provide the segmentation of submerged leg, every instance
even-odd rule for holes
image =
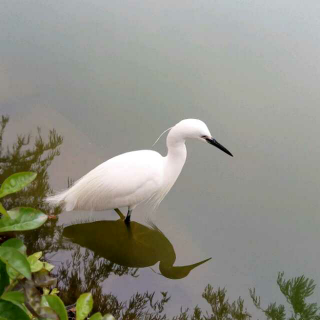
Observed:
[[[125,223],[130,223],[130,219],[132,211],[132,209],[128,208],[128,212],[125,221],[124,219]]]

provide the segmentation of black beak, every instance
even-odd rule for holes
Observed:
[[[233,156],[225,147],[218,143],[215,139],[209,138],[205,138],[206,141],[210,144],[216,147],[229,155],[233,157]]]

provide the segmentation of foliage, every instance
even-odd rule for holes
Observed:
[[[25,254],[25,247],[20,239],[9,239],[0,246],[0,305],[1,317],[8,320],[25,319],[35,318],[39,319],[68,320],[66,308],[62,300],[56,295],[57,289],[49,290],[49,288],[56,285],[56,278],[50,277],[49,272],[54,266],[40,260],[41,252],[28,256]],[[76,304],[77,316],[77,320],[84,320],[92,310],[93,301],[90,292],[80,296]],[[101,314],[96,314],[93,319],[108,319],[107,316],[112,319],[110,314],[103,317]]]
[[[0,309],[1,319],[14,320],[20,319],[21,320],[33,318],[41,319],[68,320],[67,312],[63,302],[55,293],[58,291],[54,289],[50,291],[50,287],[55,286],[57,282],[56,278],[51,277],[49,273],[54,266],[46,262],[41,261],[42,252],[37,252],[31,255],[27,256],[26,247],[20,239],[12,238],[0,244]],[[38,210],[31,208],[18,208],[8,211],[1,205],[0,232],[32,230],[39,227],[47,220],[47,216]],[[0,188],[0,198],[20,191],[36,178],[36,174],[29,172],[24,172],[11,175],[4,181]],[[84,320],[92,310],[93,302],[90,292],[80,296],[76,303],[77,316],[77,320]],[[101,314],[96,314],[93,319],[112,319],[110,314],[103,317]]]
[[[181,310],[180,314],[170,319],[164,312],[166,304],[170,301],[170,297],[167,292],[161,292],[161,297],[157,301],[155,298],[155,292],[151,293],[147,292],[134,294],[128,301],[120,301],[113,293],[104,294],[101,287],[97,284],[102,282],[111,270],[105,274],[103,272],[99,274],[99,266],[103,269],[104,265],[98,257],[90,256],[87,249],[83,256],[78,249],[72,257],[73,261],[68,263],[62,268],[59,269],[58,278],[58,284],[60,295],[65,302],[65,298],[70,304],[74,300],[76,296],[86,291],[91,291],[96,305],[92,308],[95,312],[110,313],[117,319],[122,320],[127,320],[131,319],[140,320],[189,320],[238,319],[250,319],[250,314],[245,310],[243,300],[240,298],[232,303],[226,298],[227,290],[219,288],[215,291],[212,286],[208,285],[204,291],[202,296],[209,304],[211,308],[211,313],[204,313],[197,305],[191,314],[188,310]],[[93,270],[93,274],[86,273],[85,270]],[[79,261],[85,261],[84,266]],[[65,274],[61,280],[61,274]],[[80,273],[82,269],[85,273]]]
[[[68,261],[62,264],[59,269],[57,274],[58,280],[58,286],[61,298],[66,302],[71,304],[80,294],[89,291],[91,292],[95,302],[93,312],[112,313],[116,319],[123,320],[131,319],[144,320],[218,320],[241,319],[246,320],[251,318],[244,305],[244,301],[240,297],[235,301],[230,301],[227,297],[227,292],[225,288],[219,288],[215,289],[209,285],[205,288],[202,296],[207,302],[211,308],[210,312],[203,311],[197,306],[192,310],[181,310],[179,315],[169,318],[164,312],[166,305],[171,299],[167,292],[163,292],[158,300],[156,300],[155,292],[151,293],[147,292],[134,294],[128,301],[122,301],[111,293],[103,293],[102,288],[99,284],[103,282],[112,274],[120,276],[125,275],[138,276],[138,270],[134,269],[123,269],[107,260],[100,257],[86,249],[81,251],[78,245],[72,254],[72,261]],[[295,310],[302,310],[298,307],[302,305],[310,312],[299,316],[292,315],[288,320],[319,320],[318,316],[310,317],[311,311],[318,308],[315,304],[307,304],[304,300],[314,293],[315,286],[313,280],[309,280],[303,276],[286,281],[283,277],[280,273],[277,282],[283,294],[292,302],[292,305],[296,305]],[[284,306],[274,303],[269,305],[267,309],[262,309],[260,305],[260,298],[255,295],[255,290],[250,291],[255,305],[264,313],[267,319],[276,320],[286,320],[286,315]]]
[[[173,320],[238,320],[246,320],[251,318],[251,316],[244,307],[244,302],[240,297],[234,302],[230,303],[226,295],[228,291],[224,288],[220,288],[220,287],[216,290],[209,284],[205,289],[202,296],[207,302],[211,308],[211,313],[206,312],[206,314],[197,306],[193,309],[193,314],[188,314],[188,310],[181,311],[179,316],[174,317]]]
[[[18,135],[15,143],[10,147],[4,145],[5,130],[9,122],[9,117],[3,116],[0,119],[0,181],[3,181],[16,172],[27,172],[31,171],[37,174],[37,179],[22,190],[18,194],[14,193],[9,195],[3,199],[3,206],[6,208],[20,207],[24,206],[29,207],[36,207],[39,211],[46,212],[50,217],[59,214],[62,210],[58,207],[54,208],[48,205],[44,200],[47,195],[52,192],[49,183],[49,176],[47,170],[50,165],[57,155],[58,157],[60,153],[59,147],[63,144],[63,137],[57,133],[54,129],[50,131],[46,142],[42,136],[40,128],[37,129],[37,135],[32,139],[31,135]],[[42,227],[35,232],[31,231],[20,235],[27,247],[32,247],[34,251],[41,251],[45,254],[56,248],[55,233],[55,228],[57,223],[57,219],[49,219]]]
[[[14,173],[31,171],[37,173],[37,180],[16,196],[9,197],[3,204],[7,207],[18,207],[24,205],[31,206],[35,206],[41,210],[50,214],[56,214],[53,208],[46,204],[42,195],[45,195],[52,191],[48,182],[49,177],[47,171],[54,158],[60,154],[59,147],[63,142],[63,138],[57,134],[55,130],[50,130],[48,138],[48,142],[45,142],[41,135],[41,131],[38,127],[38,133],[34,140],[34,145],[31,147],[31,135],[18,135],[17,140],[11,147],[4,148],[3,143],[3,136],[5,132],[5,129],[9,121],[9,117],[2,116],[0,123],[0,181],[3,181]]]
[[[34,314],[38,314],[33,307],[34,300],[27,298],[32,296],[27,294],[27,288],[33,286],[36,291],[35,282],[43,283],[43,279],[47,280],[49,276],[48,271],[52,266],[39,261],[41,254],[35,254],[27,257],[26,251],[26,247],[21,240],[15,238],[5,241],[0,247],[0,291],[1,295],[0,300],[0,306],[2,317],[9,319],[29,319],[28,311]],[[39,227],[47,220],[47,216],[43,213],[35,209],[26,207],[21,208],[17,208],[7,211],[1,206],[0,232],[32,230]],[[21,172],[9,176],[2,184],[0,190],[0,198],[20,191],[36,178],[36,174],[31,172]],[[24,297],[22,291],[11,291],[19,284],[25,292]],[[38,276],[42,272],[42,281]],[[31,273],[34,273],[32,278]],[[29,310],[26,309],[26,305]]]
[[[101,258],[87,249],[82,253],[78,245],[74,250],[71,257],[71,261],[68,260],[62,263],[56,273],[60,295],[66,304],[72,304],[79,295],[86,292],[91,292],[96,303],[94,311],[106,312],[106,309],[99,307],[103,305],[102,301],[103,299],[99,284],[108,278],[112,274],[119,276],[128,275],[134,277],[138,277],[138,269],[120,266],[105,259]]]
[[[18,231],[22,231],[31,230],[39,227],[44,224],[47,219],[47,215],[38,210],[32,208],[26,207],[22,207],[13,209],[8,212],[1,204],[1,211],[2,217],[0,220],[0,232]],[[7,195],[15,193],[19,191],[25,187],[30,183],[36,178],[36,174],[31,172],[20,172],[22,173],[17,173],[10,176],[2,183],[0,190],[0,199]]]
[[[306,299],[311,296],[314,292],[316,285],[314,284],[314,280],[307,278],[304,275],[287,280],[284,279],[284,273],[282,272],[278,274],[277,283],[281,292],[285,297],[291,309],[291,315],[287,320],[320,320],[320,307],[318,307],[316,303],[307,303]],[[255,294],[255,289],[250,289],[250,295],[256,308],[262,311],[266,316],[268,320],[286,320],[286,315],[285,306],[281,304],[278,307],[276,303],[270,303],[266,309],[261,308],[261,298]]]
[[[15,238],[5,241],[0,247],[0,294],[0,308],[5,316],[1,315],[6,319],[29,319],[30,314],[40,318],[45,316],[55,320],[58,317],[51,317],[56,314],[53,311],[49,314],[47,309],[41,306],[41,294],[38,287],[48,287],[56,284],[56,279],[50,277],[49,272],[53,266],[47,263],[40,261],[41,253],[37,253],[30,256],[26,255],[26,248],[20,239]]]
[[[250,315],[244,308],[244,301],[240,298],[236,301],[230,304],[227,298],[226,300],[226,290],[224,287],[223,289],[219,288],[215,293],[211,285],[208,285],[205,290],[203,294],[203,298],[208,302],[211,307],[212,311],[212,316],[207,315],[204,319],[213,320],[222,320],[237,319],[241,320],[250,319]]]

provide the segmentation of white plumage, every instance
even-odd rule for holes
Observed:
[[[80,179],[70,188],[45,199],[50,203],[63,206],[67,211],[78,210],[102,210],[113,209],[123,207],[128,207],[128,214],[126,220],[129,223],[131,211],[139,204],[145,201],[151,201],[155,207],[159,204],[172,187],[179,175],[185,162],[187,154],[185,143],[186,138],[193,138],[208,142],[213,145],[232,156],[230,152],[213,139],[207,127],[202,121],[193,119],[188,119],[180,122],[171,129],[167,137],[168,154],[164,157],[154,151],[148,150],[144,150],[125,153],[112,158],[96,167]]]

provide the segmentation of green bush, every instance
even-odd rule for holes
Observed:
[[[43,252],[37,252],[27,256],[26,247],[20,239],[12,238],[1,244],[0,249],[0,320],[18,320],[41,319],[68,320],[67,312],[63,301],[56,295],[57,291],[54,287],[51,291],[50,288],[55,286],[57,282],[56,278],[51,277],[49,273],[55,266],[40,260]],[[0,202],[0,211],[1,215],[0,224],[0,234],[15,231],[24,231],[38,228],[44,224],[48,218],[47,215],[36,209],[27,207],[19,207],[7,211]],[[36,173],[28,172],[21,172],[9,176],[2,184],[0,190],[0,198],[10,194],[18,192],[32,182],[37,177]],[[78,299],[76,305],[76,320],[85,320],[93,308],[93,301],[91,293],[84,293]],[[100,313],[96,313],[90,317],[90,320],[110,320],[114,319],[112,315],[108,314],[103,317]]]

